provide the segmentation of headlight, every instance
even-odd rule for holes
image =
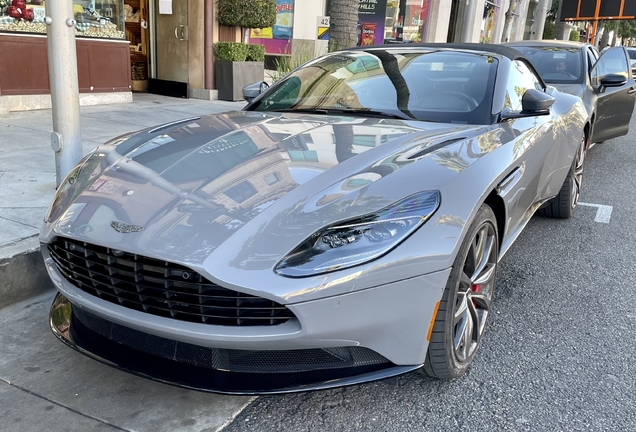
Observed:
[[[376,259],[393,249],[429,219],[439,206],[441,199],[439,191],[428,191],[412,195],[377,212],[337,223],[322,229],[311,236],[289,254],[276,266],[275,271],[281,275],[291,277],[305,277],[351,267]]]

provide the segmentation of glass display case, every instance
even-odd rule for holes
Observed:
[[[124,0],[74,0],[73,9],[76,25],[75,30],[76,36],[81,36],[98,38],[119,39],[125,39]],[[55,1],[53,0],[0,0],[0,32],[46,33],[45,14],[45,1]]]

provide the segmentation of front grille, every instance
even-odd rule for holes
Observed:
[[[268,326],[281,324],[294,317],[293,313],[284,306],[270,300],[234,291],[218,286],[191,269],[175,264],[87,243],[58,237],[47,247],[59,270],[70,283],[85,292],[110,302],[135,310],[182,321],[227,326]]]
[[[95,333],[118,344],[161,358],[201,368],[243,373],[294,373],[310,371],[331,370],[382,365],[386,365],[390,362],[381,355],[363,346],[271,351],[256,351],[210,348],[167,339],[145,333],[117,324],[96,316],[80,308],[74,307],[73,314],[80,323]]]

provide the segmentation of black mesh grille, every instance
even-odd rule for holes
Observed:
[[[78,321],[92,331],[107,339],[136,350],[158,357],[202,368],[244,373],[290,373],[321,370],[328,370],[387,364],[388,360],[380,354],[363,347],[346,347],[273,351],[252,351],[211,348],[179,342],[148,334],[116,324],[96,316],[79,308],[73,308],[73,314]]]
[[[268,326],[281,324],[294,317],[293,313],[284,306],[270,300],[234,291],[218,286],[191,269],[175,264],[99,246],[59,237],[48,246],[51,256],[66,279],[81,290],[102,299],[125,307],[155,315],[183,321],[228,326]]]

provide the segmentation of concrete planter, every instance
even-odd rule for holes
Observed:
[[[216,88],[218,89],[218,97],[220,100],[233,101],[243,100],[242,90],[245,86],[253,83],[263,81],[264,77],[264,62],[238,62],[218,61],[218,59],[215,63]]]

